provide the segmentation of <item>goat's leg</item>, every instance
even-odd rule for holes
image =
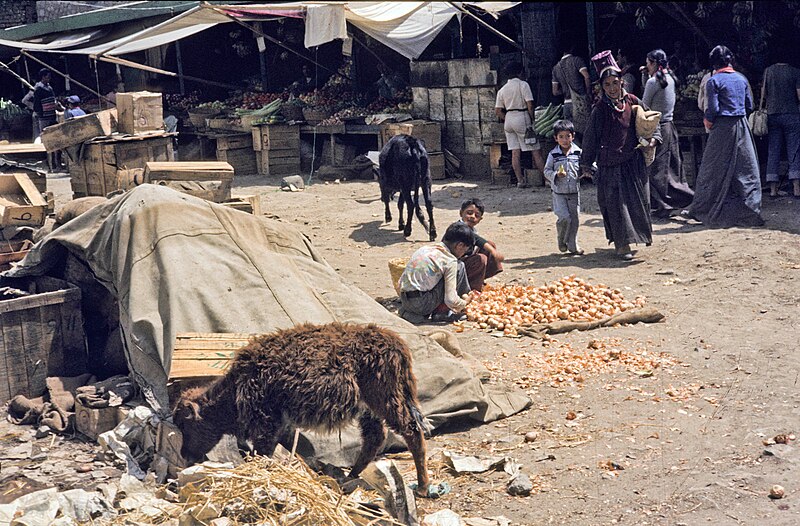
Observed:
[[[422,213],[419,201],[419,187],[416,187],[414,193],[413,199],[414,205],[414,210],[417,218],[420,222],[426,231],[429,232],[429,227],[428,223]]]
[[[434,221],[433,210],[433,204],[431,198],[431,188],[430,181],[427,181],[427,184],[422,184],[422,190],[429,221],[429,237],[430,241],[435,241],[437,237],[437,233]]]
[[[398,224],[398,230],[403,231],[405,230],[404,215],[404,205],[405,203],[404,194],[401,192],[398,198],[398,204],[397,202],[399,219]]]
[[[359,455],[348,476],[352,478],[357,477],[370,462],[374,459],[384,442],[386,437],[386,432],[382,421],[369,412],[366,412],[360,417],[359,422],[363,444]]]
[[[414,204],[412,196],[409,190],[403,194],[402,198],[405,199],[407,207],[407,221],[405,225],[404,234],[405,237],[409,237],[412,232],[412,223],[414,211]]]
[[[385,222],[389,223],[392,219],[390,208],[391,194],[388,192],[382,192],[381,196],[381,200],[385,206]]]

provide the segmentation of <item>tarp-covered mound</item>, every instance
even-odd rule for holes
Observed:
[[[435,428],[462,416],[485,423],[521,411],[531,402],[520,392],[490,391],[458,360],[412,325],[391,313],[359,289],[342,279],[325,261],[306,236],[289,224],[257,217],[159,186],[143,185],[94,208],[52,232],[32,249],[20,266],[4,274],[10,277],[45,274],[64,260],[68,251],[87,264],[96,277],[119,301],[120,321],[128,364],[133,377],[154,409],[163,412],[168,410],[167,380],[176,334],[184,332],[264,333],[306,322],[317,323],[339,322],[374,323],[400,333],[412,350],[422,409]],[[325,460],[339,462],[352,458],[353,445],[358,443],[357,434],[345,433],[330,455]],[[318,458],[324,449],[318,436],[313,441]]]

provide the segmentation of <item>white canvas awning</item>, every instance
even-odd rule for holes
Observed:
[[[90,55],[122,55],[161,46],[192,35],[221,23],[232,23],[232,17],[242,21],[252,21],[274,16],[304,17],[306,26],[305,47],[310,48],[338,39],[347,38],[347,22],[351,23],[375,39],[406,57],[411,59],[419,57],[431,42],[452,17],[462,15],[457,6],[447,2],[298,2],[296,3],[199,6],[157,25],[114,40],[80,46],[94,37],[84,34],[82,41],[73,36],[43,44],[20,41],[0,40],[0,45],[35,51]],[[520,3],[518,2],[466,2],[495,15]]]

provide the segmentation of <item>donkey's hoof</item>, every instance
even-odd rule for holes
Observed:
[[[429,233],[429,240],[432,241],[436,241],[437,237],[437,233],[436,230],[431,230]]]
[[[410,228],[406,228],[408,229],[404,229],[403,233],[404,237],[408,237],[410,236],[412,232]]]

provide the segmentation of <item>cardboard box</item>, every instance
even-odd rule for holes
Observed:
[[[121,133],[134,135],[144,132],[163,129],[163,110],[161,93],[143,91],[139,92],[118,93],[116,99],[118,118],[118,129]]]
[[[108,136],[117,131],[117,109],[110,109],[67,120],[62,123],[46,127],[42,132],[41,139],[47,151],[51,152],[78,145],[96,137]]]
[[[12,173],[10,174],[0,174],[0,226],[43,226],[47,211],[47,202],[25,173]]]

